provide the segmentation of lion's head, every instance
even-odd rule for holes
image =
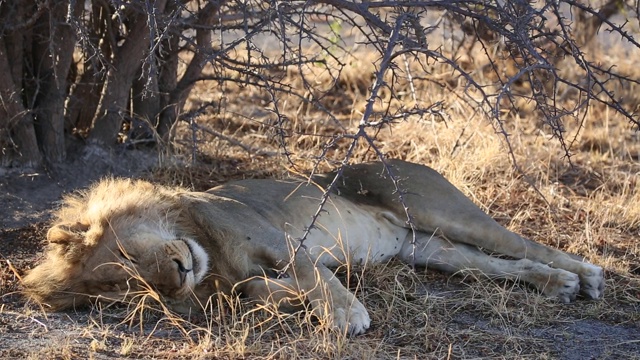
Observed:
[[[203,248],[186,233],[179,230],[180,217],[179,194],[184,190],[167,188],[140,181],[117,179],[102,181],[89,190],[66,197],[47,236],[48,245],[43,263],[32,269],[22,282],[27,295],[55,310],[86,304],[96,296],[117,300],[124,299],[147,287],[151,287],[170,300],[181,301],[187,298],[206,273],[208,258]]]

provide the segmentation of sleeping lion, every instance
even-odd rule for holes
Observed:
[[[506,278],[526,282],[547,296],[569,303],[579,293],[594,300],[602,296],[604,287],[603,270],[577,257],[526,239],[504,228],[483,212],[442,176],[431,168],[396,160],[347,166],[336,182],[336,172],[313,177],[312,182],[301,179],[235,181],[201,193],[160,186],[138,180],[116,179],[103,180],[86,191],[66,197],[47,236],[48,244],[44,260],[22,280],[26,294],[52,311],[88,304],[95,299],[125,299],[135,290],[151,285],[174,309],[188,310],[218,291],[229,293],[235,291],[261,301],[292,305],[304,301],[316,314],[332,321],[335,326],[350,334],[361,334],[369,328],[371,320],[365,307],[334,275],[332,269],[346,264],[387,262],[392,256],[408,263],[449,272],[465,270],[495,278]],[[321,212],[319,208],[325,190],[333,182],[334,186]],[[480,249],[509,256],[512,260],[488,256]],[[400,181],[401,192],[396,191],[390,173]],[[411,215],[412,232],[406,213]],[[311,227],[314,214],[319,215]]]

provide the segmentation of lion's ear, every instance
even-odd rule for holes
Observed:
[[[50,243],[64,244],[77,243],[82,243],[84,239],[86,232],[89,228],[89,225],[78,222],[74,223],[64,223],[55,225],[49,230],[47,234],[47,238]]]

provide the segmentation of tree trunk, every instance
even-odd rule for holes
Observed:
[[[72,90],[67,108],[67,123],[66,127],[68,131],[73,131],[84,137],[88,136],[96,113],[99,105],[100,97],[105,81],[105,69],[104,64],[111,57],[112,51],[111,42],[108,37],[113,31],[112,20],[110,15],[112,10],[107,3],[99,3],[93,2],[88,26],[90,46],[83,47],[83,69],[80,78]]]
[[[36,167],[40,165],[42,160],[35,133],[32,114],[25,108],[23,88],[23,72],[25,40],[29,41],[31,32],[30,24],[36,21],[43,11],[33,12],[34,4],[30,1],[17,1],[12,3],[0,3],[0,22],[6,27],[14,27],[9,30],[5,28],[0,35],[0,166],[17,166]]]
[[[122,125],[123,118],[128,102],[133,81],[138,69],[150,47],[150,31],[147,25],[147,15],[140,14],[130,21],[132,26],[123,45],[114,50],[114,57],[113,66],[108,70],[106,82],[101,96],[100,107],[94,118],[94,126],[89,138],[91,142],[103,144],[113,144],[117,141],[117,137]],[[166,0],[155,0],[155,13],[162,13],[166,4]]]
[[[157,121],[157,117],[160,111],[159,86],[157,72],[157,65],[153,70],[149,72],[149,71],[141,67],[134,80],[132,88],[132,104],[131,109],[135,118],[141,119],[149,124],[151,128],[155,128]]]
[[[220,7],[226,3],[226,0],[222,0],[215,2],[209,2],[198,14],[198,19],[194,28],[196,28],[196,41],[197,49],[183,76],[170,93],[169,100],[167,106],[163,108],[158,126],[158,134],[165,140],[169,140],[170,136],[170,131],[177,120],[178,114],[182,109],[187,98],[196,81],[200,77],[208,56],[210,56],[212,45],[210,27],[218,21]]]
[[[71,130],[84,137],[89,134],[92,122],[99,105],[100,94],[104,85],[104,78],[102,71],[92,66],[87,67],[85,63],[85,69],[73,90],[71,94],[67,109],[68,115],[68,119],[67,130]]]
[[[167,56],[160,56],[160,62],[158,82],[160,97],[160,109],[161,109],[156,127],[158,135],[162,139],[166,141],[170,130],[177,118],[177,113],[176,104],[172,102],[172,97],[171,95],[176,88],[177,84],[179,59],[177,49],[179,45],[179,34],[172,34],[164,46],[168,46],[171,50],[167,52]]]
[[[45,156],[50,162],[59,162],[64,160],[66,153],[64,137],[64,106],[67,95],[67,80],[73,56],[73,51],[76,43],[75,28],[66,19],[69,1],[60,1],[55,3],[49,13],[49,17],[36,30],[34,49],[34,59],[33,64],[38,67],[36,74],[38,83],[43,92],[36,94],[36,117],[35,128],[38,141]],[[76,0],[72,15],[75,19],[80,16],[84,3]]]
[[[26,110],[22,101],[21,90],[10,76],[0,76],[0,147],[0,162],[2,166],[17,166],[36,167],[41,164],[42,159],[37,142],[31,113]],[[12,69],[11,63],[18,62],[22,64],[22,58],[8,52],[4,39],[0,35],[0,74],[12,74]]]

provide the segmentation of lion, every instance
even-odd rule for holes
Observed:
[[[320,316],[327,316],[336,327],[352,335],[361,334],[370,327],[371,319],[365,307],[339,280],[332,269],[351,264],[388,262],[393,256],[407,263],[452,273],[464,270],[490,277],[511,279],[527,283],[547,296],[571,303],[579,293],[590,300],[603,297],[604,281],[602,268],[586,262],[581,258],[524,238],[500,225],[481,210],[440,174],[429,167],[397,160],[351,165],[335,172],[304,179],[235,181],[201,192],[156,185],[146,181],[125,179],[104,179],[85,191],[66,196],[47,235],[48,245],[43,262],[31,270],[23,280],[25,294],[52,311],[90,304],[95,299],[124,299],[136,289],[150,285],[175,309],[190,309],[216,292],[239,293],[260,301],[295,305],[302,301]],[[508,258],[491,256],[486,253],[504,254]]]

